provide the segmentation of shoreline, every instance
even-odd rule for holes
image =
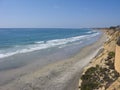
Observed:
[[[105,37],[103,34],[98,41],[81,49],[80,52],[70,58],[60,62],[57,62],[53,64],[51,64],[41,70],[37,70],[37,71],[31,73],[31,74],[19,77],[19,79],[14,81],[13,83],[5,85],[6,86],[1,87],[2,89],[3,90],[7,90],[5,89],[9,88],[9,90],[16,90],[16,88],[20,88],[28,90],[31,88],[35,88],[36,87],[40,89],[49,90],[77,90],[78,86],[78,82],[80,74],[81,73],[82,73],[83,68],[87,65],[100,49],[100,45],[101,47],[104,41]],[[72,81],[74,83],[69,83]],[[29,86],[33,85],[32,86],[32,87]]]

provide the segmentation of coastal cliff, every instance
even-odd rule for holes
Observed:
[[[85,67],[82,75],[79,81],[79,90],[119,90],[120,88],[118,89],[119,84],[120,86],[120,82],[117,81],[120,81],[119,75],[120,71],[120,59],[119,61],[120,55],[120,48],[117,43],[118,39],[120,35],[120,28],[109,28],[107,29],[102,29],[102,31],[106,34],[107,38],[106,42],[104,43],[103,47],[95,58],[93,58],[93,59],[87,67]],[[113,87],[114,85],[114,89]]]
[[[120,40],[119,38],[117,45],[116,43],[116,48],[115,61],[115,70],[120,73],[120,42],[119,44]]]

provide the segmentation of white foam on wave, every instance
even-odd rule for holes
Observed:
[[[98,31],[93,30],[91,31],[89,31],[85,33],[91,34],[92,33],[96,33]]]
[[[50,48],[52,47],[65,45],[69,43],[72,43],[73,42],[82,40],[91,38],[96,36],[100,34],[98,33],[94,33],[94,34],[79,36],[69,38],[61,39],[50,40],[45,42],[44,41],[36,42],[35,43],[35,44],[23,46],[20,46],[22,47],[12,52],[7,52],[6,53],[4,52],[3,54],[1,50],[0,54],[0,58],[3,58],[11,56],[17,54],[21,53],[25,53],[34,51],[39,50]]]
[[[34,43],[38,44],[43,44],[45,42],[43,41],[39,41]]]

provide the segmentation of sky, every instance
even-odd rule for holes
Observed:
[[[102,27],[107,27],[116,25],[120,25],[120,0],[0,0],[0,28],[75,28]]]

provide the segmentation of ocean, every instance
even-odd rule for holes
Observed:
[[[53,50],[55,48],[63,48],[69,46],[74,45],[78,43],[80,44],[78,45],[82,47],[89,44],[90,44],[94,42],[100,37],[101,34],[102,33],[96,30],[88,29],[75,29],[53,28],[1,28],[0,31],[0,59],[6,58],[9,57],[20,54],[33,52],[45,50],[49,49],[49,50]],[[53,49],[50,49],[51,47]]]

